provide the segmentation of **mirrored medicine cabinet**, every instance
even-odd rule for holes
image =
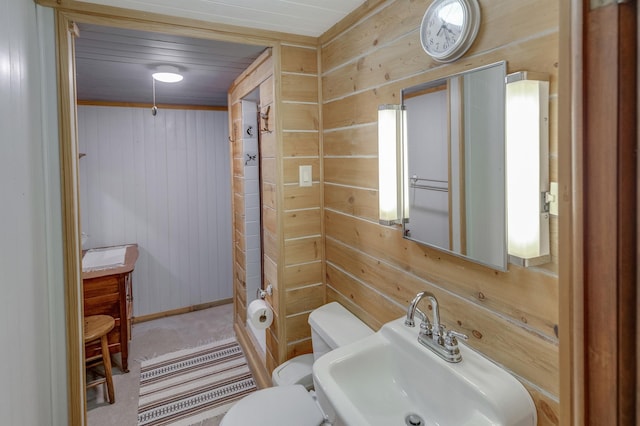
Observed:
[[[507,269],[507,242],[505,173],[505,86],[506,62],[503,61],[411,87],[402,90],[402,102],[406,112],[405,144],[408,172],[403,182],[406,197],[403,229],[405,238],[446,251],[484,265],[503,271]]]

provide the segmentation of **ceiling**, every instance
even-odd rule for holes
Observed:
[[[316,37],[321,35],[359,6],[363,4],[365,0],[182,0],[178,1],[170,0],[79,0],[83,2],[156,13],[172,16],[190,18],[210,22]]]
[[[192,38],[142,31],[79,23],[80,36],[76,40],[76,75],[78,100],[85,101],[118,102],[152,104],[153,98],[151,75],[159,65],[172,65],[178,67],[185,78],[180,82],[171,84],[156,82],[156,103],[163,104],[227,106],[227,90],[238,75],[248,67],[266,48],[261,46]],[[175,16],[301,35],[319,36],[364,2],[359,0],[184,0],[178,3],[164,0],[84,0],[93,3],[149,11]]]
[[[228,89],[237,76],[245,70],[265,48],[258,46],[191,38],[155,33],[84,24],[79,24],[80,35],[75,42],[77,96],[80,101],[124,102],[133,103],[153,103],[152,74],[161,65],[171,65],[177,67],[184,78],[181,82],[175,83],[156,82],[156,103],[164,104],[226,106]]]

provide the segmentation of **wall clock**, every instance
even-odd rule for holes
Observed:
[[[480,8],[477,0],[434,0],[427,10],[423,18],[420,29],[420,39],[423,48],[429,56],[440,62],[452,62],[459,58],[469,49],[476,37],[481,22]]]

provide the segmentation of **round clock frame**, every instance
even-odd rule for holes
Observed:
[[[420,28],[420,41],[425,52],[436,61],[445,63],[455,61],[465,54],[474,42],[480,26],[481,18],[480,7],[477,0],[435,0],[428,8],[423,17]],[[452,13],[454,7],[459,7],[462,14],[462,20],[459,26],[445,19]]]

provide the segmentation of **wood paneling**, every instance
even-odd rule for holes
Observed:
[[[319,109],[317,104],[284,103],[282,104],[283,130],[319,130]]]
[[[330,183],[346,185],[357,187],[374,189],[378,187],[378,158],[324,158],[324,172],[325,182]]]
[[[318,77],[314,75],[284,74],[282,76],[282,93],[283,99],[298,102],[310,102],[316,104],[317,109],[318,95]]]
[[[287,344],[287,359],[290,359],[299,355],[313,353],[312,342],[311,338],[307,338],[299,341]]]
[[[319,260],[315,262],[295,265],[286,267],[284,271],[284,277],[287,290],[299,287],[323,282],[323,271],[322,264]]]
[[[269,374],[279,358],[278,339],[280,317],[280,298],[278,272],[278,263],[280,256],[280,245],[277,194],[278,170],[277,162],[278,142],[278,133],[274,131],[261,131],[265,121],[260,119],[260,157],[261,205],[259,209],[261,213],[262,276],[260,285],[264,288],[270,283],[273,287],[273,294],[267,297],[267,301],[274,309],[274,322],[265,334],[267,346],[260,368],[266,370]],[[275,130],[274,79],[274,63],[271,49],[267,49],[235,82],[229,92],[230,103],[233,104],[231,121],[235,130],[244,128],[242,123],[243,111],[235,106],[241,104],[241,99],[258,88],[260,92],[260,109],[264,112],[269,109],[269,130]],[[243,269],[247,259],[246,252],[240,249],[239,241],[244,241],[244,201],[238,195],[234,200],[233,210],[236,218],[234,222],[236,243],[235,259],[236,276],[240,275],[244,281],[246,274]],[[236,303],[236,318],[240,319],[236,326],[249,336],[253,334],[246,329],[244,320],[246,313],[245,288],[237,286],[234,296]],[[241,143],[235,142],[231,149],[238,158],[234,158],[234,173],[244,173],[243,148],[233,147]],[[255,339],[247,339],[253,346]],[[239,184],[233,191],[240,192]],[[263,352],[260,347],[259,352]]]
[[[365,189],[329,184],[325,184],[325,208],[339,211],[344,213],[373,221],[378,221],[378,193],[377,189]]]
[[[135,108],[80,106],[78,110],[79,151],[88,154],[80,160],[80,184],[82,225],[89,238],[86,248],[138,243],[140,254],[134,274],[134,315],[147,315],[232,297],[232,258],[228,248],[232,240],[231,229],[229,151],[226,112],[161,109],[157,116],[152,116],[147,109]],[[236,204],[242,205],[242,197],[235,193]]]
[[[300,157],[319,156],[319,132],[285,132],[283,135],[283,151],[282,155],[285,157],[294,157],[298,156]]]
[[[320,237],[308,237],[306,238],[302,238],[285,241],[285,265],[292,265],[320,260],[322,257],[322,241]]]
[[[303,73],[316,75],[318,71],[317,56],[317,50],[314,48],[294,46],[283,45],[281,51],[282,52],[281,67],[282,72]]]
[[[412,297],[421,290],[430,290],[439,298],[444,324],[470,335],[469,344],[516,375],[528,389],[536,403],[541,424],[557,424],[559,383],[558,350],[558,279],[552,266],[526,269],[510,265],[508,272],[497,271],[404,239],[400,227],[386,227],[377,224],[377,107],[381,104],[398,104],[403,88],[506,59],[508,72],[523,70],[547,72],[551,75],[552,105],[556,102],[558,66],[558,3],[552,0],[527,0],[515,3],[504,0],[483,4],[483,24],[472,48],[461,60],[445,65],[430,60],[421,49],[418,37],[420,20],[429,3],[425,0],[412,2],[388,2],[366,17],[345,27],[338,33],[322,38],[322,85],[324,217],[327,300],[340,302],[375,330],[386,322],[402,315]],[[554,176],[557,159],[558,142],[555,133],[549,136],[552,142],[549,162]],[[557,108],[551,105],[550,132],[557,132]],[[552,241],[554,258],[557,263],[557,241]]]
[[[286,315],[291,315],[303,312],[313,311],[324,303],[325,293],[325,288],[322,282],[317,284],[287,290],[285,295],[286,301]]]
[[[312,235],[320,235],[321,231],[321,215],[319,207],[318,209],[288,211],[284,213],[284,239],[297,238]]]
[[[359,127],[351,128],[330,132],[325,132],[323,136],[323,145],[324,155],[329,156],[336,156],[377,155],[378,151],[378,141],[377,139],[378,133],[377,123],[373,123]]]
[[[316,183],[308,187],[301,187],[296,184],[289,184],[284,186],[284,209],[287,210],[310,208],[316,207],[320,205],[320,191],[321,185]]]
[[[308,318],[309,314],[308,312],[287,317],[285,322],[287,330],[287,342],[294,342],[310,337],[310,327],[308,323]]]

